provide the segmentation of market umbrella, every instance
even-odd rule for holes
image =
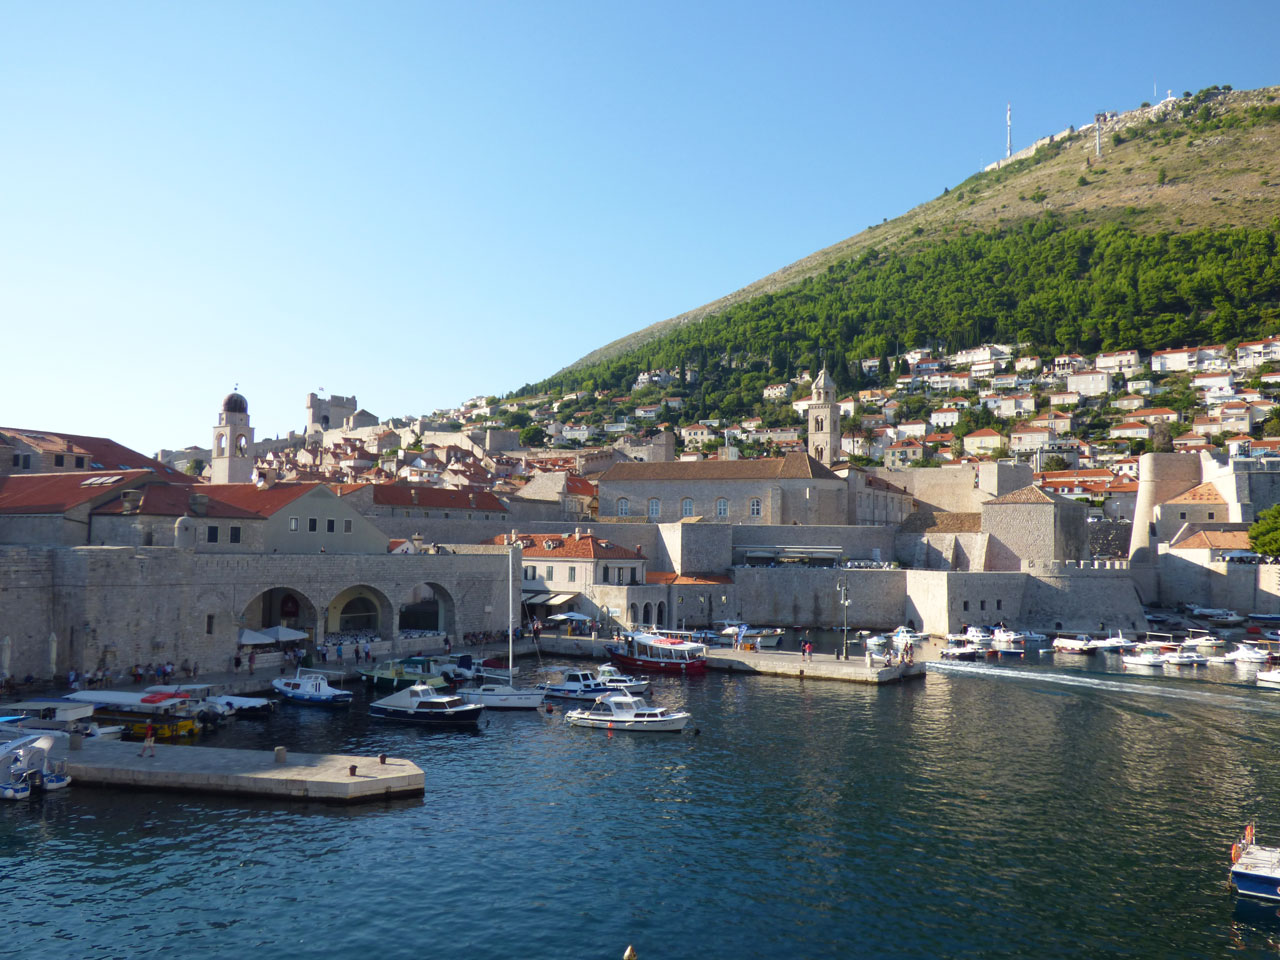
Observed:
[[[304,639],[308,636],[305,632],[283,626],[272,626],[256,632],[269,637],[271,642],[285,642]]]
[[[239,632],[238,644],[242,646],[247,646],[273,644],[276,640],[262,632],[242,628]]]
[[[584,621],[590,620],[591,618],[582,614],[574,612],[569,612],[551,615],[546,619],[557,621],[569,620]]]

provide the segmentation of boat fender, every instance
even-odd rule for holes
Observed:
[[[1231,852],[1231,859],[1233,864],[1239,862],[1241,855],[1240,845],[1237,843],[1232,845]]]
[[[1244,840],[1246,845],[1252,844],[1254,840],[1254,826],[1252,823],[1246,826],[1244,834]]]

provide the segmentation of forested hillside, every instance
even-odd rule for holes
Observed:
[[[656,325],[522,392],[603,388],[626,393],[640,371],[656,368],[697,370],[681,421],[716,415],[732,418],[759,409],[761,387],[824,360],[843,391],[860,384],[859,361],[926,345],[944,353],[990,340],[1026,344],[1030,352],[1078,352],[1227,341],[1280,331],[1280,102],[1276,90],[1237,92],[1216,88],[1112,121],[1101,162],[1092,156],[1095,137],[1075,134],[1040,149],[1034,156],[972,178],[900,218],[800,262],[806,266],[757,296],[744,296],[696,319]]]

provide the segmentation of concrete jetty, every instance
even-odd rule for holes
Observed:
[[[287,752],[262,751],[156,744],[155,757],[139,755],[139,742],[85,740],[79,749],[71,749],[69,738],[57,738],[51,756],[56,760],[65,760],[74,786],[98,786],[130,789],[163,790],[348,804],[398,797],[421,797],[425,789],[423,770],[410,761],[388,757],[384,765],[379,758]]]
[[[837,659],[831,654],[815,654],[811,660],[804,660],[798,651],[759,650],[750,651],[727,648],[708,647],[708,669],[712,670],[871,684],[888,684],[925,676],[924,663],[868,666],[864,656],[855,655],[849,660]],[[586,637],[544,636],[537,642],[541,653],[605,660],[609,657],[606,647],[611,641]],[[517,655],[535,652],[530,642],[525,650],[518,643],[515,650]],[[882,664],[882,658],[875,658]]]

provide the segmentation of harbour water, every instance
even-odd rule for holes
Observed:
[[[311,957],[617,958],[632,943],[642,959],[691,957],[1197,957],[1273,955],[1280,937],[1277,909],[1235,902],[1225,886],[1229,843],[1246,819],[1257,818],[1260,841],[1280,843],[1280,694],[1240,685],[1102,675],[1078,665],[932,671],[925,681],[882,688],[719,674],[657,681],[653,700],[692,710],[696,722],[682,735],[624,735],[569,728],[557,713],[493,714],[479,733],[433,732],[370,722],[360,702],[344,714],[290,706],[268,724],[238,721],[211,744],[405,756],[426,770],[426,798],[349,809],[81,789],[0,807],[0,899],[10,920],[7,944],[24,958],[197,956],[238,958],[261,947]]]

